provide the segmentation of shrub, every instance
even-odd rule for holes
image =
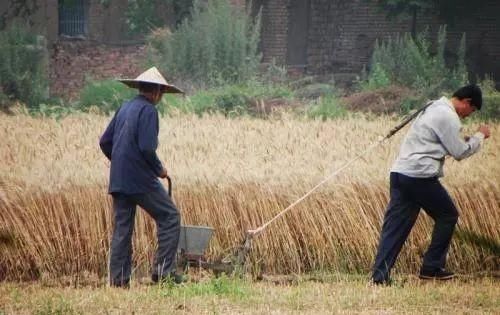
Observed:
[[[375,89],[393,84],[397,84],[412,88],[421,92],[424,97],[432,98],[437,96],[444,91],[454,90],[467,83],[467,70],[465,64],[465,35],[463,35],[458,52],[457,60],[454,67],[448,67],[445,62],[446,27],[442,26],[439,31],[437,38],[437,52],[433,55],[427,32],[419,33],[414,40],[408,33],[382,42],[376,42],[372,58],[370,71],[359,83],[361,89]]]
[[[236,87],[232,87],[223,93],[219,93],[215,98],[215,106],[221,111],[226,114],[235,115],[246,113],[247,111],[250,98],[246,95],[240,92],[240,90]]]
[[[422,96],[409,96],[402,100],[400,108],[400,113],[403,114],[407,114],[411,111],[417,109],[418,109],[426,104],[429,100]]]
[[[127,9],[125,12],[126,19],[126,23],[128,27],[131,34],[135,34],[144,33],[154,28],[160,27],[164,25],[164,21],[158,13],[157,15],[157,8],[161,3],[163,1],[155,0],[127,0]]]
[[[193,4],[193,0],[127,0],[127,8],[125,12],[126,22],[128,29],[131,34],[141,34],[149,32],[153,29],[165,26],[166,20],[162,13],[165,10],[172,10],[174,14],[175,24],[179,24],[185,17],[189,15],[189,11]]]
[[[97,81],[89,80],[80,93],[80,99],[77,105],[78,108],[82,110],[88,110],[94,107],[105,113],[109,113],[115,111],[125,101],[137,94],[137,91],[126,86],[120,82],[113,80],[109,80]]]
[[[372,67],[369,77],[366,73],[364,68],[362,76],[366,79],[358,82],[359,85],[362,91],[370,91],[385,87],[391,86],[391,80],[389,76],[380,63],[375,63]]]
[[[340,103],[339,99],[333,95],[329,95],[331,96],[321,97],[314,101],[312,105],[307,112],[308,117],[313,118],[319,118],[323,120],[329,119],[333,119],[346,116],[347,115],[347,111]]]
[[[500,92],[495,87],[495,83],[490,77],[486,77],[486,78],[479,82],[479,84],[483,92],[483,105],[480,112],[478,116],[480,119],[493,120],[500,120]]]
[[[70,106],[65,106],[65,105],[61,103],[58,105],[50,105],[42,103],[41,103],[34,113],[34,114],[43,116],[44,117],[49,117],[56,120],[59,120],[71,114],[74,114],[78,112],[78,110]]]
[[[199,116],[202,116],[203,113],[208,113],[217,112],[217,108],[215,106],[215,96],[213,91],[202,90],[197,93],[193,95],[182,98],[171,94],[165,94],[162,100],[162,107],[166,113],[172,113],[177,111],[183,113],[194,113]]]
[[[155,63],[165,73],[200,84],[211,86],[244,81],[255,75],[260,61],[260,56],[258,52],[258,45],[260,30],[260,13],[254,23],[248,13],[229,4],[227,0],[209,0],[206,5],[202,5],[200,1],[195,1],[190,17],[184,20],[177,30],[170,34],[164,32],[163,37],[158,33],[148,39],[148,43],[151,61]]]
[[[185,113],[194,113],[200,116],[205,113],[211,113],[220,112],[231,116],[244,114],[248,114],[249,105],[257,99],[275,99],[277,98],[290,99],[294,98],[294,93],[286,84],[267,84],[254,80],[250,80],[241,84],[224,85],[214,88],[200,90],[194,94],[183,98],[166,94],[163,98],[163,103],[167,112],[171,113],[178,111]]]
[[[48,89],[46,67],[46,50],[44,38],[36,34],[17,24],[14,24],[0,33],[0,89],[9,100],[18,100],[32,108],[38,107],[41,102],[48,97]],[[6,103],[4,96],[2,103]]]

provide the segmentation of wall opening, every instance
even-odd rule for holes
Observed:
[[[310,0],[291,0],[289,6],[288,30],[287,41],[287,65],[296,68],[305,70],[307,63],[307,48],[310,19]]]
[[[87,35],[88,31],[88,16],[89,0],[59,0],[58,4],[59,26],[59,35],[63,36],[72,37],[83,37]]]

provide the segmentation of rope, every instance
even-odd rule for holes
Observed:
[[[421,113],[428,107],[434,103],[431,101],[416,111],[406,116],[402,122],[392,129],[391,129],[387,135],[371,145],[363,152],[344,164],[343,166],[336,170],[328,176],[315,186],[308,192],[300,198],[279,213],[273,218],[261,226],[256,229],[247,231],[247,240],[251,239],[261,233],[273,222],[282,216],[296,205],[306,198],[321,186],[356,161],[391,137],[395,134],[411,121],[415,118]]]
[[[253,230],[248,230],[248,234],[254,237],[261,233],[272,223],[276,220],[284,215],[295,206],[310,195],[321,186],[327,182],[343,170],[349,166],[377,147],[390,137],[386,136],[369,146],[366,150],[359,154],[354,158],[350,160],[338,169],[333,172],[325,178],[304,195],[291,204],[283,210],[270,220],[265,223],[261,226]]]

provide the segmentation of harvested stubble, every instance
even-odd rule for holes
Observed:
[[[244,231],[259,226],[310,189],[315,183],[384,133],[396,121],[391,117],[378,118],[360,117],[330,122],[304,121],[288,118],[272,121],[246,119],[227,120],[217,116],[199,118],[183,116],[162,120],[160,156],[168,165],[175,180],[174,197],[181,211],[184,224],[211,225],[217,230],[207,253],[209,259],[221,258],[242,242]],[[107,120],[97,116],[71,116],[59,122],[22,116],[8,117],[0,115],[2,144],[0,156],[4,162],[0,167],[0,240],[11,240],[0,244],[0,278],[20,279],[38,277],[88,274],[105,275],[112,219],[110,200],[106,193],[107,163],[97,148],[97,139]],[[320,269],[331,269],[347,271],[367,271],[373,259],[383,214],[388,198],[387,173],[401,140],[399,135],[305,200],[284,217],[276,222],[254,241],[251,257],[254,266],[262,266],[266,272],[295,273]],[[495,240],[500,239],[500,209],[499,166],[497,161],[499,128],[495,125],[492,131],[492,138],[480,154],[460,163],[448,161],[446,184],[461,210],[460,227]],[[454,238],[448,265],[461,272],[491,271],[498,268],[498,257],[488,249]],[[415,272],[430,238],[431,220],[422,215],[408,241],[398,263],[398,271]],[[134,259],[139,271],[150,262],[154,251],[154,223],[143,213],[138,214],[134,238]]]

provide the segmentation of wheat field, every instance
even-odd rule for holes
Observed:
[[[184,224],[213,226],[216,231],[207,251],[207,259],[214,260],[224,257],[243,241],[245,231],[260,226],[305,193],[324,178],[379,139],[397,122],[397,117],[357,115],[333,121],[300,119],[285,115],[265,120],[246,117],[231,119],[216,115],[201,117],[187,115],[161,118],[160,127],[160,146],[158,152],[173,180],[173,194]],[[75,114],[58,121],[21,115],[0,117],[0,279],[20,280],[48,277],[102,277],[106,275],[109,244],[112,222],[111,200],[106,191],[109,164],[98,148],[98,139],[110,118],[87,114]],[[388,173],[406,129],[399,133],[334,178],[270,226],[254,240],[250,258],[251,266],[265,273],[299,273],[321,270],[368,272],[373,259],[388,195]],[[477,155],[460,162],[447,159],[443,181],[460,209],[459,229],[496,242],[500,239],[500,164],[500,124],[492,124],[492,136]],[[454,237],[447,265],[461,273],[481,273],[499,270],[498,248],[485,246],[475,238]],[[433,222],[422,212],[396,266],[396,272],[407,273],[417,271],[430,237]],[[135,275],[146,271],[155,249],[154,222],[142,212],[138,212],[134,238]],[[479,124],[472,122],[465,125],[464,135],[473,133]]]

